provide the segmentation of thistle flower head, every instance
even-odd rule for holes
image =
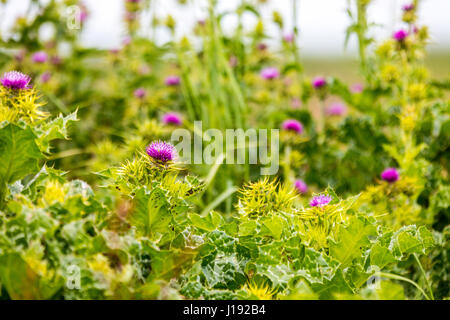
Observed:
[[[47,71],[45,72],[41,75],[41,82],[44,83],[48,82],[49,81],[51,77],[51,73]]]
[[[315,78],[314,78],[312,82],[313,87],[317,89],[324,87],[327,83],[326,84],[326,79],[324,77],[319,76]]]
[[[363,84],[359,83],[356,83],[352,85],[350,89],[352,93],[360,93],[362,92],[364,88]]]
[[[324,195],[320,195],[312,198],[312,199],[310,202],[310,206],[315,207],[322,207],[327,205],[332,199],[332,197],[330,196]]]
[[[48,57],[47,53],[44,51],[38,51],[32,55],[32,61],[36,63],[45,63],[47,61]]]
[[[270,80],[274,79],[279,77],[280,74],[277,68],[272,67],[263,68],[260,74],[263,79]]]
[[[152,143],[146,148],[146,152],[152,159],[165,163],[169,161],[173,161],[175,158],[176,154],[176,150],[174,146],[172,144],[161,141],[157,141]]]
[[[139,88],[134,91],[134,96],[137,98],[142,98],[146,96],[146,92],[144,88]]]
[[[408,32],[407,31],[403,29],[400,29],[393,34],[393,38],[397,41],[401,41],[406,40],[404,39],[408,36]]]
[[[296,180],[294,185],[296,189],[299,193],[306,193],[308,191],[308,187],[306,183],[302,180],[298,179],[299,180]]]
[[[294,131],[299,134],[301,134],[303,131],[303,125],[298,121],[294,119],[288,119],[283,122],[282,127],[285,130]]]
[[[162,121],[164,124],[168,124],[175,125],[177,126],[182,124],[182,120],[180,115],[174,112],[171,112],[167,113],[163,116]]]
[[[165,84],[168,86],[176,86],[180,84],[180,78],[178,76],[170,75],[172,76],[168,76],[165,80]]]
[[[347,109],[345,105],[341,103],[334,103],[327,108],[326,113],[331,116],[340,116],[346,113]]]
[[[294,42],[293,41],[295,37],[294,33],[290,32],[292,33],[288,33],[283,36],[283,40],[288,43]]]
[[[291,103],[291,107],[294,108],[300,108],[302,104],[301,100],[297,98],[292,98]]]
[[[396,168],[386,168],[381,174],[381,178],[386,181],[390,183],[392,183],[398,180],[399,178],[399,174]]]
[[[411,11],[415,9],[415,5],[412,3],[408,4],[406,4],[402,6],[402,10],[406,12],[409,11]]]
[[[264,43],[259,43],[257,46],[258,50],[263,51],[267,49],[267,45]]]
[[[5,73],[1,79],[1,83],[5,88],[16,89],[14,90],[23,89],[28,89],[30,88],[29,83],[31,80],[29,76],[17,71],[12,71]]]

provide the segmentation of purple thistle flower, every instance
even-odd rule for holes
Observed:
[[[404,40],[408,36],[408,32],[406,30],[402,29],[401,29],[397,31],[393,34],[393,38],[398,41],[400,42]]]
[[[165,84],[168,86],[176,86],[180,84],[180,78],[178,76],[172,75],[170,76],[168,76],[165,80]]]
[[[32,55],[32,61],[36,63],[45,63],[47,61],[48,57],[47,53],[43,51],[38,51]]]
[[[280,74],[277,68],[272,67],[269,67],[262,69],[261,74],[260,72],[261,77],[267,80],[271,80],[276,78],[279,77]]]
[[[125,46],[129,45],[131,43],[131,39],[132,40],[130,36],[126,36],[122,41],[122,44]]]
[[[363,84],[359,83],[356,83],[352,85],[350,89],[352,93],[360,93],[362,92],[364,88]]]
[[[164,163],[174,160],[176,155],[176,150],[174,146],[168,143],[161,141],[158,141],[151,143],[146,149],[147,154],[152,158],[155,160],[160,161]]]
[[[314,88],[318,89],[324,87],[327,83],[325,78],[320,76],[317,76],[319,77],[314,78],[312,84]]]
[[[296,180],[294,185],[296,189],[299,193],[306,193],[308,191],[308,187],[306,183],[302,180],[298,179],[299,180]]]
[[[42,83],[45,83],[49,81],[51,77],[51,73],[47,71],[42,74],[40,79]]]
[[[312,199],[310,202],[310,206],[315,207],[322,207],[328,204],[332,199],[332,197],[330,196],[324,195],[320,195],[312,198]]]
[[[229,59],[229,64],[231,67],[235,67],[238,63],[238,58],[236,56],[232,55]]]
[[[264,43],[259,43],[257,47],[259,49],[257,50],[263,51],[267,49],[267,45]]]
[[[17,52],[14,56],[14,57],[18,62],[22,62],[25,56],[25,50],[21,49],[21,50]]]
[[[346,113],[347,110],[346,106],[340,103],[333,103],[326,111],[326,113],[331,116],[340,116]]]
[[[162,119],[162,122],[167,125],[167,124],[174,125],[178,126],[182,124],[182,120],[180,115],[174,112],[169,112],[164,115]]]
[[[396,168],[386,168],[381,174],[381,178],[386,181],[390,183],[392,183],[398,180],[399,178],[399,174]]]
[[[60,65],[62,61],[62,60],[59,56],[55,55],[56,56],[52,56],[50,60],[50,62],[54,65]]]
[[[29,83],[31,81],[31,77],[20,72],[15,71],[11,71],[4,74],[0,81],[2,85],[6,88],[15,89],[15,90],[20,89],[28,89],[30,88]]]
[[[143,88],[139,88],[134,91],[134,96],[137,98],[144,98],[146,95],[146,90]]]
[[[125,13],[125,21],[131,22],[136,20],[138,16],[138,14],[134,12],[130,12],[128,11],[126,12]]]
[[[409,4],[406,4],[402,6],[402,10],[405,11],[411,11],[415,9],[415,7],[413,3]]]
[[[303,125],[298,121],[294,119],[288,119],[283,122],[282,127],[285,130],[291,131],[295,131],[296,133],[301,134],[303,131]]]
[[[283,40],[288,43],[294,42],[293,41],[295,37],[294,33],[288,33],[283,36]]]
[[[292,108],[300,108],[302,104],[301,100],[297,98],[292,98],[291,103]]]

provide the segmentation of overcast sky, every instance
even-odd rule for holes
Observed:
[[[299,42],[304,55],[342,55],[355,53],[355,42],[351,41],[345,53],[343,46],[346,28],[350,22],[346,12],[347,0],[299,0],[298,12],[300,31],[300,37]],[[119,47],[126,30],[122,22],[124,0],[84,0],[91,13],[81,40],[85,45],[109,48]],[[420,10],[420,24],[425,24],[429,26],[433,43],[430,49],[437,50],[450,50],[450,0],[422,0]],[[206,0],[190,0],[190,5],[181,7],[177,5],[175,0],[152,0],[156,5],[156,12],[163,17],[170,13],[175,17],[179,26],[177,36],[183,35],[191,30],[194,23],[205,16]],[[404,0],[373,0],[369,8],[369,20],[381,25],[373,30],[373,35],[377,38],[382,38],[390,35],[394,29],[400,27],[401,5],[408,2]],[[268,4],[264,6],[262,13],[265,21],[271,21],[271,15],[274,8],[282,13],[286,21],[286,31],[292,24],[291,0],[269,0]],[[1,15],[6,18],[0,20],[0,25],[2,29],[8,28],[16,16],[25,13],[29,0],[12,0]],[[239,0],[219,0],[220,9],[234,9]],[[245,17],[245,24],[250,28],[256,21],[252,15],[248,13]],[[224,20],[225,29],[234,27],[235,19],[231,16]],[[157,34],[159,43],[168,40],[168,35],[163,31]],[[270,28],[268,32],[275,34],[275,28]]]

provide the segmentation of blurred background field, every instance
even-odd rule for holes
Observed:
[[[303,59],[305,72],[308,76],[312,77],[323,72],[325,69],[331,75],[340,78],[349,82],[361,81],[361,77],[358,71],[358,60],[355,58],[336,58],[328,57],[318,58],[306,57]],[[450,52],[435,52],[428,55],[426,59],[426,66],[429,68],[432,78],[439,80],[449,79],[450,75]]]

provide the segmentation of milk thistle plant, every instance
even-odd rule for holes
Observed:
[[[126,32],[121,46],[111,50],[85,49],[78,41],[78,34],[91,17],[80,3],[80,29],[68,30],[65,9],[78,1],[30,2],[30,12],[39,9],[40,16],[17,20],[10,39],[1,34],[0,77],[0,299],[437,299],[448,299],[449,180],[449,119],[448,83],[431,78],[424,61],[429,36],[427,28],[419,23],[420,0],[402,6],[401,27],[379,43],[369,36],[373,24],[367,20],[368,0],[351,0],[348,12],[352,21],[346,37],[357,36],[361,79],[349,84],[322,69],[315,78],[304,72],[297,27],[298,1],[292,1],[293,26],[278,12],[272,12],[272,20],[264,20],[265,1],[242,1],[234,11],[221,12],[217,2],[212,0],[191,34],[170,12],[159,17],[152,1],[124,1]],[[262,171],[263,164],[247,162],[254,147],[241,142],[250,139],[251,130],[271,132],[265,141],[256,140],[257,149],[279,155],[280,165],[275,172]],[[179,132],[187,133],[201,147],[192,154],[210,154],[213,161],[182,162]],[[243,149],[244,160],[238,164],[219,143],[229,129],[234,133],[231,150]],[[47,22],[57,30],[50,40],[42,41],[38,31]],[[224,30],[223,16],[233,15],[238,23],[234,30]],[[162,46],[155,37],[161,32],[168,32],[171,41]],[[243,22],[245,14],[256,16],[256,24],[249,29]],[[268,24],[274,25],[278,34],[269,42]],[[71,48],[65,52],[59,51],[62,43]],[[186,37],[176,37],[181,27]],[[149,24],[140,17],[152,17]]]

